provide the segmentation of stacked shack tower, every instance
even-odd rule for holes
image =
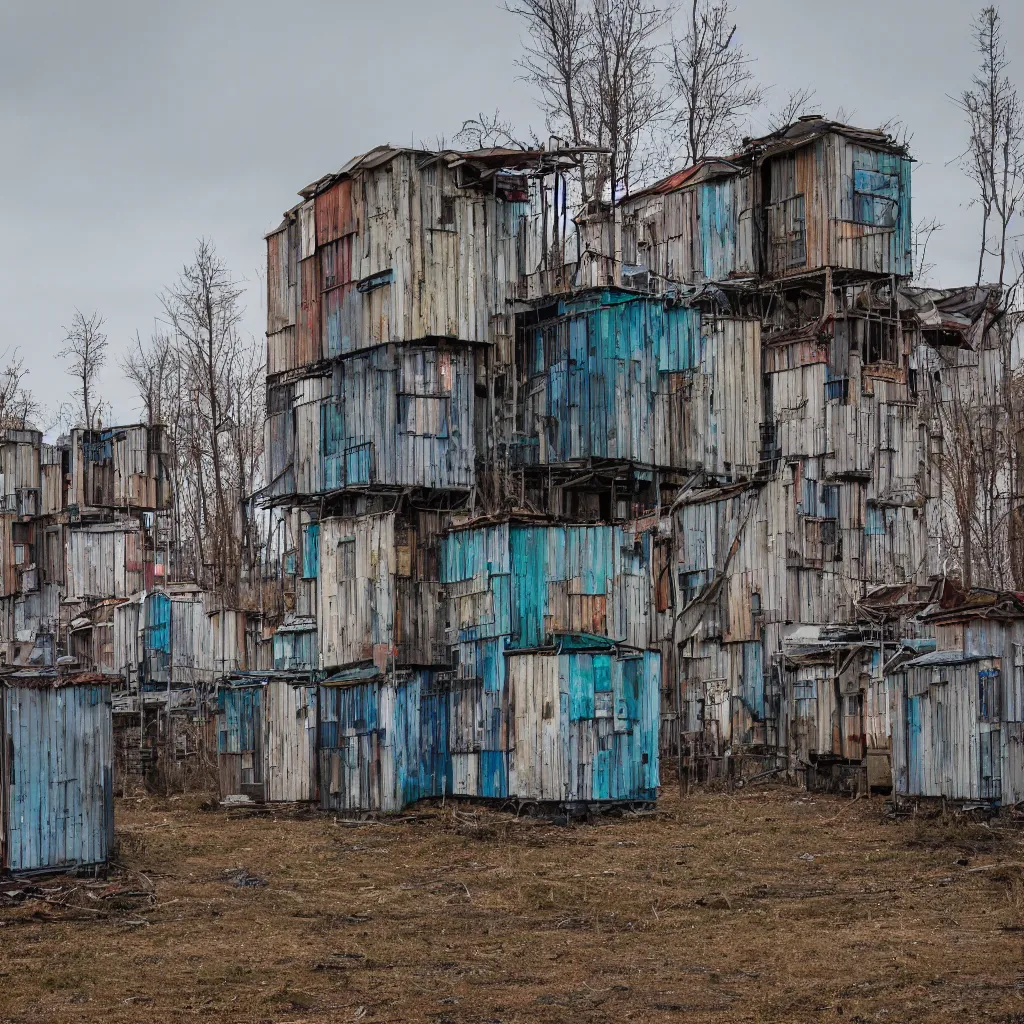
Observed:
[[[645,266],[665,290],[670,280],[690,285],[702,308],[702,352],[712,346],[722,315],[751,317],[759,330],[759,350],[751,364],[713,362],[722,374],[710,383],[708,423],[693,426],[720,459],[705,461],[692,491],[678,497],[669,511],[675,596],[672,626],[663,634],[674,683],[677,743],[709,768],[725,753],[749,749],[788,757],[788,766],[877,768],[872,781],[885,783],[889,705],[881,665],[914,626],[909,620],[927,598],[929,577],[937,571],[937,485],[930,456],[935,430],[925,399],[929,338],[922,326],[922,297],[907,286],[911,273],[910,158],[884,134],[808,117],[764,139],[751,140],[731,161],[706,161],[624,202],[626,259]]]
[[[303,792],[330,806],[396,806],[418,795],[447,793],[562,801],[650,798],[658,785],[658,750],[713,774],[740,751],[763,755],[768,766],[887,779],[891,707],[883,667],[904,640],[914,640],[940,561],[941,483],[932,465],[943,440],[934,409],[949,385],[944,351],[984,337],[985,298],[911,288],[910,157],[886,134],[809,117],[745,146],[729,158],[708,158],[618,202],[623,258],[616,263],[608,205],[572,210],[575,153],[557,150],[433,152],[379,148],[308,187],[268,241],[268,502],[278,506],[289,622],[274,635],[277,671],[321,674],[300,757]]]
[[[513,427],[516,390],[516,310],[541,284],[527,272],[548,263],[561,273],[564,242],[555,214],[572,158],[554,151],[423,152],[380,147],[301,191],[303,199],[268,238],[268,501],[281,507],[289,621],[275,639],[279,671],[319,672],[314,767],[300,757],[305,799],[315,789],[329,807],[397,806],[420,795],[464,794],[541,800],[649,798],[656,788],[658,655],[649,649],[649,543],[601,518],[598,498],[551,509],[512,495],[534,482],[547,464],[520,458],[525,449]],[[578,678],[571,703],[560,698],[559,672]],[[643,738],[631,726],[644,715],[656,726]],[[270,777],[279,757],[262,758]],[[592,759],[587,743],[605,754]]]

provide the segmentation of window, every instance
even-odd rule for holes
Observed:
[[[340,539],[338,543],[337,556],[338,580],[352,580],[356,578],[356,546],[354,537]]]
[[[683,571],[679,573],[678,580],[681,598],[684,606],[694,600],[701,592],[706,584],[713,575],[713,570],[706,571],[687,572]]]
[[[448,230],[452,231],[456,230],[456,222],[455,201],[453,196],[441,196],[438,226],[443,230]]]
[[[826,551],[835,547],[837,540],[838,532],[836,519],[828,518],[821,519],[821,540],[823,547]]]
[[[862,355],[864,364],[871,364],[883,362],[890,363],[897,363],[899,352],[899,328],[896,322],[887,320],[875,319],[868,319],[864,326],[864,331],[862,335],[864,347]]]
[[[848,400],[849,396],[849,377],[838,377],[825,381],[825,396],[827,401],[839,401],[845,404]]]
[[[837,537],[838,533],[836,520],[816,517],[804,517],[804,564],[809,567],[822,568],[824,563],[835,561]]]
[[[769,226],[773,268],[779,270],[806,264],[806,238],[805,201],[803,195],[797,195],[769,207]]]
[[[303,579],[316,579],[319,574],[319,523],[310,523],[303,526],[303,570],[302,575]]]
[[[871,536],[884,536],[886,533],[886,520],[885,509],[874,505],[868,505],[866,509],[866,520],[864,530],[864,534]]]
[[[984,669],[978,672],[979,693],[978,716],[980,721],[998,721],[1000,717],[1000,673],[998,669]]]
[[[854,169],[854,222],[886,228],[894,228],[898,216],[900,187],[898,174],[866,169]]]

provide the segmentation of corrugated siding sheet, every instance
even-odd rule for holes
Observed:
[[[319,688],[319,750],[320,804],[325,809],[345,812],[368,811],[394,812],[419,799],[424,789],[421,779],[421,762],[430,770],[429,758],[423,757],[420,730],[420,697],[426,673],[414,672],[397,681],[380,679],[348,685],[324,685]],[[432,787],[434,779],[432,773],[426,781]]]
[[[660,707],[660,655],[651,651],[633,659],[592,652],[575,652],[561,655],[523,654],[510,656],[508,669],[513,737],[509,771],[509,793],[522,800],[557,801],[656,800],[658,784],[658,742]]]
[[[542,260],[520,252],[521,227],[531,202],[507,201],[500,195],[474,195],[456,186],[455,172],[439,161],[423,164],[421,155],[397,152],[393,158],[328,186],[309,203],[287,216],[285,229],[268,236],[268,363],[271,373],[294,369],[318,358],[351,353],[388,342],[443,337],[479,342],[491,340],[491,317],[504,315],[518,291],[520,277]],[[530,185],[532,201],[539,205],[540,193]]]
[[[803,273],[810,269],[822,267],[828,264],[829,219],[831,212],[829,203],[826,146],[821,138],[793,151],[768,158],[769,194],[765,196],[767,233],[767,271],[774,276]]]
[[[500,799],[509,797],[508,761],[509,741],[509,693],[507,683],[506,638],[498,638],[457,644],[454,653],[456,667],[450,684],[437,686],[438,699],[445,704],[444,719],[448,729],[445,750],[448,758],[447,793],[489,799]]]
[[[218,752],[220,793],[222,797],[234,794],[243,794],[262,801],[266,797],[265,782],[266,776],[264,704],[265,687],[261,685],[221,687],[218,692]]]
[[[295,245],[292,237],[295,229],[286,221],[285,226],[280,230],[267,236],[268,268],[268,334],[272,335],[289,326],[294,326],[296,309],[295,276],[290,264]],[[268,366],[268,373],[278,372]]]
[[[8,430],[2,432],[3,440],[0,444],[0,499],[2,510],[23,515],[36,515],[40,513],[41,457],[41,434],[37,431],[28,430],[24,431]]]
[[[907,158],[863,147],[841,136],[830,139],[835,169],[834,173],[832,260],[833,265],[876,273],[906,275],[912,274],[911,161]]]
[[[356,215],[352,200],[352,179],[343,179],[336,182],[315,197],[316,245],[323,246],[357,230]]]
[[[768,260],[769,271],[781,277],[827,266],[840,267],[872,273],[908,275],[911,271],[910,159],[868,148],[838,134],[767,159],[770,178]],[[802,238],[803,259],[795,258],[797,237]],[[799,199],[799,209],[793,205]]]
[[[114,670],[125,678],[126,683],[137,684],[139,671],[144,659],[143,633],[141,629],[141,621],[142,604],[137,600],[127,600],[114,608],[113,624]]]
[[[737,318],[705,317],[701,324],[699,357],[691,371],[662,374],[655,406],[654,432],[656,464],[693,468],[700,464],[707,471],[726,478],[732,475],[751,475],[757,469],[760,457],[759,425],[763,417],[763,392],[761,381],[760,325],[758,321]]]
[[[504,524],[494,527],[454,531],[443,539],[443,579],[449,609],[447,619],[459,642],[505,635],[515,649],[552,645],[557,634],[592,633],[642,648],[650,645],[651,535],[622,526],[538,526]]]
[[[95,432],[93,441],[84,442],[85,432],[80,429],[71,431],[69,502],[87,506],[133,507],[137,510],[165,508],[169,499],[169,481],[166,468],[164,439],[158,428],[136,425]]]
[[[4,840],[3,866],[13,872],[104,863],[107,859],[113,842],[113,748],[110,688],[105,686],[75,685],[58,688],[3,687],[0,764],[6,799],[0,802]]]
[[[731,277],[752,274],[755,268],[749,173],[738,173],[733,176],[689,186],[666,194],[648,194],[622,203],[624,261],[628,264],[647,266],[655,275],[651,288],[662,292],[673,283],[698,283],[705,280],[724,281]]]
[[[660,299],[617,300],[605,292],[603,298],[610,304],[594,308],[567,307],[564,317],[526,331],[521,355],[520,426],[523,434],[538,438],[540,464],[554,464],[589,458],[619,458],[650,465],[657,463],[656,410],[661,396],[670,394],[672,374],[692,369],[699,363],[699,311],[680,307],[667,307]]]
[[[320,641],[321,666],[326,668],[350,665],[372,660],[384,668],[395,646],[394,600],[396,563],[395,515],[391,513],[353,518],[330,518],[322,520],[320,526],[320,580],[318,590],[318,626]]]
[[[321,433],[323,404],[331,395],[331,377],[309,377],[295,383],[291,413],[293,420],[291,436],[294,447],[293,453],[289,453],[293,471],[295,492],[300,495],[314,495],[324,491],[322,448],[324,441]]]
[[[650,534],[636,534],[626,527],[577,526],[541,527],[514,525],[510,530],[512,576],[512,647],[529,648],[551,644],[558,633],[587,633],[606,636],[639,648],[648,646],[650,638]]]
[[[475,405],[473,355],[467,347],[384,347],[346,358],[336,364],[332,399],[325,399],[321,406],[322,484],[324,490],[380,484],[391,486],[417,486],[468,490],[473,484],[475,450],[473,426]]]
[[[159,688],[169,683],[173,686],[189,686],[202,682],[212,682],[218,678],[246,668],[245,613],[227,610],[211,614],[206,609],[204,595],[200,593],[170,595],[159,591],[146,594],[143,614],[146,682]]]
[[[327,518],[319,524],[319,577],[317,588],[321,667],[332,668],[372,660],[383,668],[393,656],[404,666],[445,664],[447,660],[442,603],[438,598],[441,575],[441,533],[449,521],[447,513],[419,510],[399,519],[394,513],[350,518]]]
[[[271,802],[305,802],[317,799],[316,767],[317,687],[310,685],[296,685],[282,680],[271,680],[267,685],[265,693],[266,762],[266,799]]]
[[[295,387],[293,383],[274,383],[268,379],[267,388],[267,413],[264,429],[265,459],[268,482],[264,492],[268,498],[280,497],[296,493],[295,458],[295,415],[293,409]]]
[[[127,597],[141,590],[144,582],[142,533],[137,529],[122,527],[80,527],[70,529],[67,534],[67,600],[72,601],[92,598]]]
[[[298,309],[297,314],[295,366],[303,366],[317,362],[324,356],[321,341],[321,295],[318,264],[315,258],[311,257],[300,261],[299,266]]]
[[[39,513],[45,515],[61,512],[64,504],[64,479],[61,450],[55,445],[42,444],[40,452],[40,484],[41,492]]]
[[[703,278],[713,281],[726,280],[737,268],[737,249],[738,217],[735,186],[732,180],[699,185],[700,242]]]
[[[317,633],[315,627],[306,630],[290,629],[277,630],[273,636],[274,669],[287,671],[296,670],[316,670],[319,666],[319,659]]]
[[[442,541],[442,573],[447,605],[447,620],[458,642],[512,635],[511,549],[509,541],[509,523],[494,526],[450,532]]]

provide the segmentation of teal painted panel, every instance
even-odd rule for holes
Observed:
[[[735,193],[734,184],[731,180],[707,183],[699,187],[699,228],[704,277],[711,281],[725,281],[736,268],[737,230],[737,215],[735,209]]]
[[[532,377],[544,383],[531,398],[533,416],[542,417],[546,450],[545,463],[561,463],[589,458],[619,458],[651,465],[655,460],[655,404],[663,385],[661,374],[696,368],[701,352],[700,312],[680,306],[668,307],[662,298],[604,295],[605,304],[595,309],[585,304],[572,307],[569,314],[531,329]]]
[[[569,713],[570,721],[577,721],[581,719],[593,719],[595,715],[595,684],[593,660],[589,655],[579,654],[569,659]]]
[[[74,685],[57,688],[7,686],[2,695],[4,736],[0,736],[7,753],[9,815],[3,824],[7,845],[5,867],[14,872],[97,864],[107,861],[113,840],[113,737],[109,686]]]
[[[508,756],[506,752],[499,750],[481,750],[480,755],[480,796],[489,799],[503,799],[508,797]]]
[[[600,750],[596,752],[593,768],[593,800],[612,800],[613,788],[612,750]]]
[[[304,579],[315,579],[319,577],[320,559],[320,523],[308,523],[303,528],[303,562],[302,575]]]

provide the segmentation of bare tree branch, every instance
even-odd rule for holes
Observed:
[[[737,142],[742,119],[763,100],[766,91],[755,80],[751,67],[753,61],[735,40],[737,25],[732,21],[733,9],[729,0],[716,3],[711,0],[692,0],[688,25],[683,39],[673,37],[669,67],[674,87],[680,102],[680,109],[675,121],[689,163],[694,163],[723,147],[731,147]]]
[[[175,515],[180,542],[193,550],[195,575],[233,601],[238,597],[244,567],[241,560],[255,547],[247,542],[246,503],[259,478],[263,439],[263,391],[264,369],[260,346],[240,334],[242,290],[210,242],[200,240],[192,262],[183,268],[176,283],[161,296],[169,335],[158,331],[145,348],[140,341],[122,364],[151,420],[163,419],[168,426],[176,495]]]
[[[985,270],[986,255],[998,258],[998,285],[1004,285],[1008,258],[1007,240],[1010,224],[1024,199],[1024,117],[1017,91],[1005,71],[1009,65],[998,8],[990,5],[978,13],[973,26],[976,49],[981,59],[970,88],[953,100],[965,116],[969,135],[968,146],[960,158],[961,166],[977,188],[976,202],[981,206],[982,220],[976,283],[980,286]],[[995,228],[990,237],[990,222],[995,220]]]
[[[96,310],[88,317],[76,308],[70,326],[64,328],[65,338],[63,346],[58,352],[58,356],[69,361],[67,373],[76,379],[77,384],[73,393],[78,403],[76,414],[81,413],[83,426],[89,431],[96,429],[97,414],[100,410],[96,392],[100,372],[105,363],[108,344],[107,336],[102,330],[105,320]]]
[[[790,91],[782,105],[767,118],[768,129],[773,132],[780,131],[810,111],[811,106],[816,94],[816,89],[806,87]]]
[[[945,227],[936,217],[925,221],[915,221],[912,228],[912,281],[919,283],[925,283],[931,271],[935,268],[935,264],[927,262],[927,251],[929,243],[933,235]]]
[[[25,386],[24,382],[28,372],[17,348],[0,353],[0,363],[7,362],[0,371],[0,429],[26,429],[31,419],[42,412],[41,407],[31,392]]]
[[[589,143],[592,62],[593,58],[593,17],[587,0],[510,0],[505,9],[520,18],[526,26],[527,39],[524,43],[524,55],[518,62],[522,79],[536,86],[548,131],[565,138],[575,147]],[[581,200],[585,205],[591,194],[585,162],[580,163]]]
[[[517,137],[511,122],[501,119],[500,111],[496,110],[493,115],[479,113],[477,117],[464,120],[459,131],[454,137],[455,142],[470,149],[481,149],[497,147],[526,150],[530,147]]]

